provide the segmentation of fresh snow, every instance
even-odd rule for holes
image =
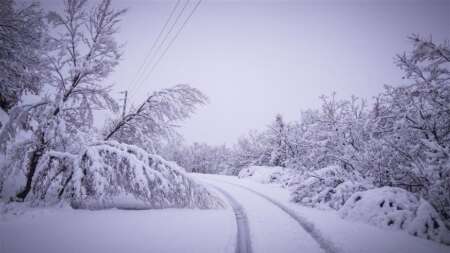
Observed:
[[[305,206],[309,206],[324,209],[335,209],[337,210],[343,206],[347,200],[353,193],[366,190],[372,187],[370,183],[350,173],[338,166],[328,166],[314,171],[308,172],[304,175],[303,179],[291,184],[296,185],[293,187],[293,201]]]
[[[234,216],[227,210],[171,209],[149,210],[121,210],[115,209],[91,211],[87,210],[76,210],[68,208],[55,208],[51,209],[40,209],[30,210],[20,215],[7,214],[0,218],[0,253],[26,253],[31,252],[54,253],[122,253],[126,252],[137,253],[234,253],[235,235],[235,225]]]
[[[275,252],[292,253],[297,252],[301,249],[302,251],[312,253],[324,252],[313,238],[286,213],[276,206],[259,196],[244,189],[219,181],[214,180],[214,177],[199,175],[197,176],[206,182],[225,191],[240,204],[241,204],[246,214],[250,228],[250,235],[252,246],[252,252],[268,253]]]
[[[446,228],[444,223],[435,210],[428,202],[403,189],[394,187],[383,187],[355,193],[351,197],[339,211],[340,216],[347,219],[366,222],[373,225],[395,230],[405,230],[413,235],[439,242],[450,244],[450,232]]]
[[[68,203],[74,208],[87,209],[117,208],[134,209],[183,208],[221,208],[222,204],[219,199],[209,193],[202,185],[197,183],[183,169],[172,162],[168,162],[158,155],[150,154],[135,146],[109,141],[89,145],[81,155],[75,155],[65,152],[50,151],[43,155],[37,166],[31,190],[24,202],[37,206],[51,206],[61,202]],[[20,189],[22,185],[19,180],[10,180],[15,178],[10,176],[6,178],[13,182],[6,181],[3,194],[9,193],[13,198]],[[11,176],[16,172],[14,168],[6,173]]]
[[[236,250],[237,234],[236,215],[228,203],[225,209],[212,209],[208,210],[192,209],[121,210],[113,209],[92,211],[86,210],[75,210],[68,208],[40,208],[26,209],[23,213],[15,214],[13,210],[23,210],[18,208],[0,214],[0,252],[14,253],[31,252],[94,252],[98,253],[133,252],[153,252],[157,253],[172,252],[217,252],[221,253],[242,252]],[[230,202],[222,193],[213,187],[218,187],[229,195],[240,205],[248,221],[251,249],[252,253],[271,252],[303,252],[358,253],[450,253],[450,247],[439,243],[412,236],[402,231],[392,231],[359,222],[342,219],[336,211],[305,207],[290,201],[289,191],[275,184],[261,184],[249,179],[241,179],[232,176],[195,174],[190,176],[198,181],[202,181],[216,195],[222,198],[225,203]]]
[[[248,178],[254,181],[261,183],[270,183],[277,182],[279,181],[281,176],[285,174],[284,171],[285,169],[281,167],[274,166],[248,166],[250,167],[243,168],[239,173],[238,177],[241,178]]]
[[[250,236],[250,232],[247,215],[242,205],[227,192],[219,187],[213,187],[218,191],[227,199],[229,205],[233,210],[236,221],[236,236],[235,253],[251,253],[252,249]]]
[[[439,243],[412,236],[402,231],[397,231],[387,230],[363,223],[352,221],[342,219],[335,210],[320,210],[316,208],[307,207],[291,202],[289,191],[275,184],[262,184],[246,179],[239,179],[233,176],[211,175],[202,175],[199,177],[243,186],[249,188],[273,199],[280,203],[287,208],[302,217],[312,225],[315,230],[322,235],[324,240],[332,243],[338,253],[425,253],[446,253],[450,252],[450,247]]]

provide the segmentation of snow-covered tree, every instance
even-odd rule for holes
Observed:
[[[183,170],[173,162],[169,162],[157,155],[151,154],[135,146],[111,141],[105,142],[92,143],[81,153],[77,155],[53,151],[47,152],[40,161],[36,173],[36,182],[27,198],[32,205],[43,206],[64,201],[74,208],[97,209],[116,207],[131,209],[178,208],[217,208],[222,206],[221,201],[210,193],[205,187],[191,179]]]
[[[18,104],[24,94],[38,94],[42,86],[42,81],[48,72],[45,56],[47,50],[45,50],[47,30],[47,26],[44,20],[44,15],[38,3],[24,4],[19,5],[13,0],[0,0],[0,108],[8,112],[14,106]]]
[[[382,94],[376,96],[372,107],[369,109],[365,101],[355,97],[345,100],[338,100],[335,95],[321,97],[322,103],[320,110],[305,110],[299,122],[286,124],[288,130],[285,139],[287,150],[286,163],[288,167],[296,168],[303,177],[299,177],[299,187],[294,191],[296,200],[301,202],[313,199],[322,201],[321,197],[329,198],[321,193],[331,191],[335,193],[342,183],[348,179],[333,182],[332,187],[324,185],[315,176],[314,172],[330,166],[334,166],[347,174],[347,178],[359,178],[357,184],[366,187],[381,187],[386,186],[403,188],[428,200],[448,224],[450,224],[450,140],[450,52],[449,43],[437,44],[430,40],[414,35],[410,38],[413,44],[413,51],[397,56],[397,64],[405,73],[404,79],[408,84],[394,87],[387,86]],[[267,143],[261,138],[256,142],[271,150],[278,147],[276,142]],[[304,200],[304,195],[311,186],[315,189],[325,189],[311,195]],[[310,177],[313,184],[304,184],[305,177]],[[264,136],[270,136],[269,132],[264,132]],[[272,165],[266,161],[262,165]]]
[[[265,132],[260,132],[253,130],[248,133],[247,135],[240,137],[236,144],[233,147],[233,162],[234,166],[238,169],[252,165],[269,165],[271,157],[271,154],[268,145],[269,141]],[[234,173],[237,174],[238,170]]]
[[[274,122],[269,126],[268,135],[269,141],[269,145],[271,150],[270,155],[271,153],[270,163],[274,166],[286,166],[287,154],[288,150],[287,149],[287,127],[285,123],[281,114],[277,114]]]
[[[230,149],[224,145],[211,145],[204,143],[195,143],[188,145],[180,141],[166,143],[160,151],[160,154],[165,158],[169,160],[174,161],[188,172],[205,173],[217,174],[222,173],[231,174],[233,167],[232,153]]]
[[[85,0],[66,0],[62,13],[51,12],[48,16],[49,21],[55,26],[48,42],[53,50],[48,57],[51,67],[45,85],[51,86],[54,94],[44,95],[42,101],[35,104],[16,107],[18,117],[10,117],[11,125],[19,125],[13,122],[20,119],[25,122],[30,131],[27,138],[17,140],[14,134],[19,131],[3,127],[0,137],[4,137],[3,141],[11,143],[7,151],[7,160],[2,167],[2,174],[0,178],[0,190],[5,184],[5,180],[10,179],[12,175],[22,175],[19,180],[14,180],[16,185],[13,191],[19,200],[25,199],[35,183],[40,182],[33,182],[36,169],[42,157],[48,152],[52,151],[72,153],[76,154],[83,151],[86,142],[95,136],[92,131],[93,116],[93,109],[119,109],[116,103],[109,95],[110,86],[106,86],[102,83],[108,75],[118,63],[120,55],[119,47],[114,38],[119,20],[126,10],[113,10],[110,0],[101,1],[91,8],[87,4]]]
[[[409,38],[413,44],[413,50],[409,53],[405,53],[397,57],[397,64],[405,73],[404,79],[409,83],[403,86],[395,87],[387,86],[384,93],[380,97],[378,128],[384,145],[390,149],[398,158],[398,163],[394,168],[399,172],[395,184],[414,192],[421,192],[438,210],[445,219],[450,219],[450,197],[448,193],[450,189],[450,59],[450,47],[448,43],[436,44],[431,40],[414,35]]]

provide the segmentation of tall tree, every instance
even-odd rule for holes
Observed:
[[[270,135],[269,139],[271,152],[271,159],[270,161],[272,165],[277,166],[281,166],[286,167],[287,154],[288,150],[287,149],[287,127],[285,123],[281,114],[277,114],[274,122],[270,125],[268,134]]]
[[[49,21],[55,26],[49,42],[53,49],[48,58],[51,65],[51,72],[48,78],[48,84],[54,89],[54,95],[44,97],[43,101],[31,106],[18,108],[19,112],[24,110],[32,122],[32,137],[25,142],[19,143],[9,150],[14,153],[18,150],[27,150],[21,159],[11,159],[12,164],[6,164],[7,169],[4,175],[18,174],[17,169],[26,176],[24,182],[17,194],[17,198],[22,200],[26,198],[31,189],[36,168],[41,158],[46,152],[55,151],[74,153],[80,152],[87,138],[91,138],[89,134],[93,121],[93,109],[105,109],[118,110],[117,103],[109,96],[110,86],[106,86],[102,83],[118,63],[120,57],[119,46],[113,37],[118,30],[118,23],[125,10],[116,10],[111,7],[111,0],[102,0],[90,9],[85,0],[66,0],[62,13],[51,12],[48,16]],[[17,114],[22,118],[23,112]],[[14,121],[15,117],[9,120]]]

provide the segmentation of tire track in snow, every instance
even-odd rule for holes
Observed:
[[[241,185],[225,181],[214,179],[207,179],[209,180],[224,183],[238,187],[246,190],[252,193],[261,197],[270,202],[279,208],[287,214],[297,222],[319,245],[326,253],[339,253],[342,251],[334,245],[334,243],[329,240],[322,235],[321,231],[317,229],[313,223],[309,221],[305,218],[299,215],[294,211],[283,204],[274,199],[252,189],[248,187]],[[223,190],[220,191],[223,192]]]
[[[216,186],[209,185],[218,191],[227,198],[228,202],[232,208],[235,215],[237,228],[237,240],[235,248],[235,253],[250,253],[252,252],[249,228],[247,217],[243,208],[231,195],[224,190]]]

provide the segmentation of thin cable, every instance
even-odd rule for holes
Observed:
[[[175,41],[181,32],[187,24],[190,19],[198,8],[202,1],[203,0],[199,0],[191,11],[191,12],[187,18],[178,30],[174,37],[172,39],[162,53],[155,63],[147,74],[143,81],[147,80],[148,78],[155,69],[159,63],[165,55],[169,49]]]
[[[158,54],[158,53],[167,40],[169,36],[172,32],[175,27],[182,16],[186,9],[189,4],[190,0],[187,0],[184,5],[180,12],[178,14],[175,20],[172,24],[162,40],[159,44],[154,52],[155,52],[154,56],[156,57]],[[145,79],[140,78],[142,79],[138,82],[136,87],[140,86],[144,81]],[[146,71],[145,70],[142,76],[146,76]],[[131,95],[134,96],[135,94]]]
[[[154,50],[162,35],[166,29],[175,12],[179,5],[181,1],[182,0],[177,0],[177,1],[173,8],[172,9],[170,14],[166,20],[166,21],[163,27],[160,31],[153,43],[151,48],[148,52],[143,63],[140,67],[136,74],[135,78],[133,80],[129,85],[129,89],[128,92],[130,93],[131,91],[137,83],[139,76],[141,76],[146,72],[142,73],[142,72],[149,63],[150,63],[149,60],[153,54]]]

